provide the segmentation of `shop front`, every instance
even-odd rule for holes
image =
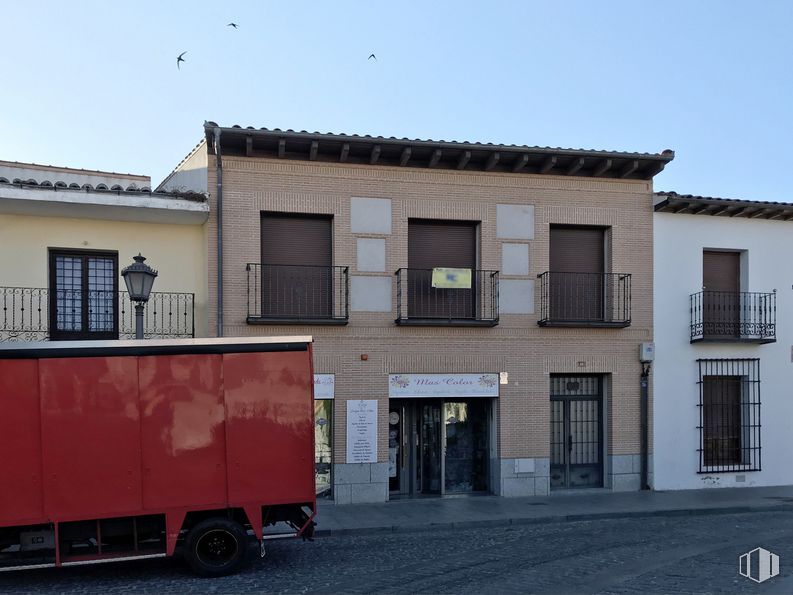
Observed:
[[[488,465],[490,461],[493,407],[499,387],[497,374],[392,374],[389,378],[388,454],[389,493],[391,498],[431,496],[454,494],[487,493],[490,489]]]

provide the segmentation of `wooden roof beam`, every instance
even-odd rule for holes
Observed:
[[[634,160],[629,162],[624,166],[620,172],[619,177],[622,178],[626,178],[632,174],[638,169],[639,165],[639,160]]]
[[[278,149],[277,154],[279,158],[283,158],[285,155],[286,139],[282,138],[278,140]]]
[[[721,206],[711,213],[711,215],[716,216],[724,214],[730,209],[729,205],[723,205],[725,206]]]
[[[343,143],[339,159],[340,162],[346,162],[349,154],[350,147],[349,143]]]
[[[665,167],[665,162],[661,161],[658,161],[648,166],[645,170],[647,179],[650,179],[661,172]]]
[[[592,175],[596,177],[602,176],[604,174],[611,168],[613,163],[612,159],[605,159],[598,164],[594,169]]]
[[[412,151],[411,147],[404,147],[401,154],[400,161],[399,165],[403,167],[406,166],[411,156]]]
[[[539,170],[539,174],[544,174],[554,168],[557,162],[557,156],[549,156],[543,163]]]
[[[516,173],[524,169],[527,164],[529,160],[529,153],[524,153],[517,158],[514,163],[512,167],[512,172]]]
[[[500,154],[497,152],[493,152],[489,156],[485,165],[485,171],[489,171],[493,169],[500,159]]]
[[[317,157],[318,150],[318,146],[319,142],[315,140],[311,142],[311,144],[309,154],[309,160],[311,161],[315,161]]]
[[[431,168],[436,166],[440,159],[442,155],[442,150],[440,149],[435,149],[432,154],[429,162],[427,166]]]
[[[379,158],[381,151],[381,146],[379,145],[374,145],[371,152],[370,157],[370,163],[371,165],[375,165],[379,159]]]
[[[463,170],[466,166],[470,160],[471,156],[471,151],[465,150],[461,155],[456,166],[458,170]]]
[[[572,161],[565,172],[566,175],[573,175],[579,171],[583,166],[585,161],[584,158],[577,158]]]
[[[251,157],[253,153],[253,139],[251,135],[246,136],[246,157]]]

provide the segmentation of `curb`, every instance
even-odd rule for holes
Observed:
[[[522,517],[484,520],[413,524],[372,527],[329,529],[316,529],[314,535],[318,537],[327,537],[349,535],[372,535],[394,533],[414,533],[432,531],[440,529],[452,529],[493,528],[514,525],[529,525],[630,518],[700,516],[778,511],[783,512],[793,511],[793,504],[778,504],[774,505],[712,507],[708,508],[687,508],[646,511],[623,511],[558,515],[542,517]]]

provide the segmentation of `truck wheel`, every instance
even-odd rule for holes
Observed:
[[[243,565],[247,557],[248,551],[248,535],[244,528],[238,523],[225,518],[216,517],[202,521],[192,528],[188,534],[186,541],[185,556],[193,571],[202,576],[221,576],[233,573]]]

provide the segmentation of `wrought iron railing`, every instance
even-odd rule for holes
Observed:
[[[628,327],[631,322],[631,274],[618,273],[545,272],[537,276],[540,282],[540,316],[538,324],[542,326],[579,326]]]
[[[248,323],[315,324],[346,324],[349,316],[349,267],[341,266],[267,265],[256,263],[248,263],[246,267],[247,275],[247,319]]]
[[[444,325],[448,324],[494,326],[499,322],[499,280],[498,271],[484,270],[471,270],[471,279],[470,288],[442,288],[432,287],[433,269],[400,268],[395,272],[397,314],[396,323],[401,324],[413,324]]]
[[[0,287],[0,342],[21,341],[42,341],[51,339],[50,291],[46,288]],[[153,292],[144,310],[144,338],[187,338],[195,336],[195,314],[194,293]],[[117,299],[110,301],[102,299],[89,299],[83,305],[79,290],[69,290],[69,301],[79,303],[81,308],[87,308],[89,317],[113,317],[112,304],[118,308],[118,338],[128,339],[135,337],[135,321],[134,308],[126,292],[118,292]],[[106,310],[94,313],[90,310],[98,304]],[[70,331],[80,322],[76,319],[71,325]]]
[[[691,316],[690,333],[691,342],[705,341],[724,342],[743,342],[768,343],[776,341],[776,293],[707,291],[690,294],[690,312]]]

